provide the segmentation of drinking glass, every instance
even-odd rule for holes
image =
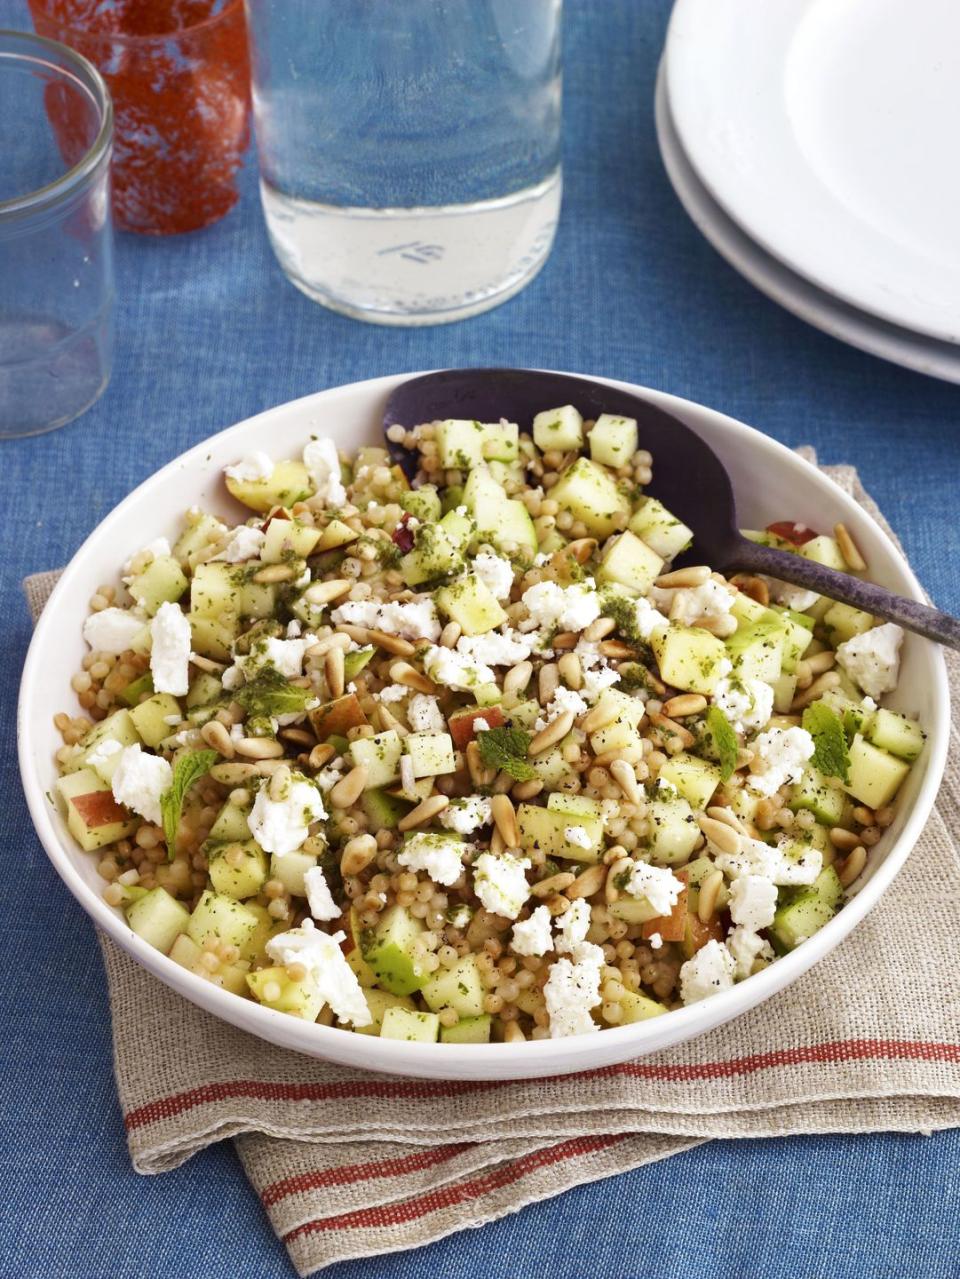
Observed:
[[[0,274],[0,437],[32,435],[66,424],[91,405],[108,385],[112,356],[113,267],[108,178],[112,135],[112,109],[109,95],[101,76],[85,59],[61,45],[26,33],[0,30]]]
[[[238,200],[237,178],[249,140],[249,66],[242,0],[28,0],[36,32],[68,44],[98,67],[110,89],[116,116],[112,190],[115,223],[122,230],[161,235],[199,230],[223,217]]]
[[[504,302],[532,279],[550,252],[561,202],[560,128],[561,112],[560,26],[562,0],[259,0],[246,0],[251,46],[254,116],[266,226],[279,262],[292,282],[313,299],[356,318],[387,324],[431,324],[465,318]]]

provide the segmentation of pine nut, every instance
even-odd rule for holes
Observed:
[[[578,637],[577,633],[570,631],[556,633],[552,641],[551,646],[554,650],[563,651],[570,650],[576,647],[578,641]]]
[[[326,742],[315,746],[310,753],[307,766],[313,770],[320,770],[335,754],[335,748]]]
[[[798,711],[804,708],[817,699],[829,689],[839,686],[841,679],[840,674],[834,670],[828,670],[812,682],[810,686],[797,695],[791,704],[791,711]]]
[[[358,875],[372,862],[378,851],[377,841],[373,835],[365,833],[354,837],[347,841],[343,848],[339,867],[343,876]]]
[[[514,798],[522,802],[529,800],[537,796],[544,788],[545,783],[539,777],[525,782],[517,782],[512,788],[512,794]]]
[[[545,898],[555,893],[562,892],[571,886],[576,881],[576,875],[570,872],[563,871],[555,874],[534,884],[531,888],[531,894],[539,898]]]
[[[744,595],[765,607],[769,606],[769,589],[766,582],[762,578],[744,574],[736,574],[731,583],[736,586]]]
[[[589,625],[582,633],[582,638],[586,641],[591,643],[600,641],[616,629],[616,621],[611,617],[601,616]]]
[[[355,584],[353,579],[334,579],[316,582],[307,587],[304,593],[304,598],[314,605],[322,605],[330,602],[348,593]]]
[[[707,706],[706,698],[699,694],[685,693],[670,698],[663,706],[663,713],[674,719],[696,715],[705,710]]]
[[[450,801],[448,797],[443,795],[432,795],[423,801],[398,821],[398,830],[405,831],[420,826],[430,821],[449,806]]]
[[[468,743],[465,752],[466,763],[473,785],[477,787],[489,786],[496,775],[496,771],[484,765],[477,742],[473,740]]]
[[[579,657],[574,653],[566,653],[558,659],[558,669],[560,676],[570,689],[578,691],[583,687],[583,673]]]
[[[252,575],[252,581],[261,584],[272,584],[291,580],[298,574],[293,565],[280,563],[267,565]],[[298,572],[303,572],[301,567]]]
[[[336,783],[330,792],[330,801],[333,806],[342,809],[350,808],[357,800],[362,792],[366,783],[368,772],[366,765],[355,766]]]
[[[439,644],[443,647],[451,649],[455,647],[462,634],[462,629],[459,623],[455,621],[450,621],[442,629],[439,639]]]
[[[852,815],[855,821],[862,826],[872,826],[875,820],[875,815],[871,809],[863,805],[857,805],[852,811]]]
[[[700,922],[707,925],[716,911],[718,896],[724,880],[723,872],[719,870],[714,870],[704,877],[700,885],[697,914]]]
[[[214,719],[209,721],[201,727],[200,734],[203,741],[227,760],[232,760],[235,755],[234,744],[227,729],[220,721]]]
[[[685,749],[693,746],[696,740],[693,734],[687,729],[661,712],[650,712],[648,716],[651,722],[679,739]]]
[[[499,856],[506,850],[506,846],[499,830],[495,827],[491,835],[489,851],[495,856]]]
[[[281,802],[292,780],[289,766],[282,766],[275,771],[269,780],[269,797],[275,802]]]
[[[741,837],[734,829],[725,822],[704,815],[699,818],[698,824],[701,830],[708,840],[723,853],[736,856],[741,850]]]
[[[620,849],[621,856],[615,861],[610,864],[604,887],[606,904],[611,904],[619,898],[620,894],[615,881],[622,875],[631,871],[633,866],[632,860],[621,855],[624,850]]]
[[[743,824],[737,816],[731,809],[719,805],[716,805],[706,808],[706,815],[714,820],[728,825],[734,830],[742,835],[747,833],[746,829]]]
[[[689,624],[697,628],[705,630],[719,638],[726,638],[735,633],[738,627],[736,619],[727,615],[719,617],[701,615]]]
[[[852,536],[843,523],[837,523],[834,527],[834,535],[843,558],[849,569],[855,572],[864,572],[867,568],[867,564]]]
[[[497,775],[493,783],[492,788],[495,794],[500,794],[505,795],[511,790],[515,780],[509,772],[501,771]]]
[[[211,779],[225,785],[235,786],[259,775],[256,765],[239,763],[225,763],[212,766],[208,773]]]
[[[412,657],[416,651],[415,645],[405,638],[376,630],[369,630],[369,641],[393,655],[404,657]]]
[[[572,900],[593,896],[602,888],[608,872],[608,868],[600,862],[589,867],[576,877],[565,891],[565,895]]]
[[[528,749],[528,755],[533,756],[541,754],[557,743],[570,732],[574,721],[573,711],[569,710],[564,712],[549,723],[531,740]]]
[[[609,769],[611,775],[628,801],[635,804],[641,802],[643,797],[639,787],[633,767],[623,758],[618,758],[611,762]]]
[[[825,650],[822,652],[814,655],[808,658],[804,659],[804,663],[812,676],[821,674],[833,668],[836,662],[836,653],[831,650]]]
[[[598,543],[596,539],[590,538],[579,538],[569,543],[560,553],[572,558],[580,565],[586,563],[597,549]]]
[[[378,703],[373,713],[377,716],[382,731],[395,731],[402,736],[409,735],[409,730],[394,715],[387,705],[382,703]]]
[[[507,847],[517,847],[519,843],[519,834],[516,813],[508,794],[502,793],[493,795],[491,802],[492,812],[494,821]]]
[[[344,652],[338,648],[332,648],[326,655],[324,659],[324,674],[330,698],[337,699],[343,695],[345,687],[345,661]]]
[[[335,633],[322,638],[305,650],[305,658],[312,659],[318,659],[325,656],[331,649],[338,648],[345,652],[349,647],[352,641],[350,636],[344,633]]]
[[[569,899],[561,894],[556,893],[547,898],[545,903],[551,916],[556,918],[563,915],[569,910],[571,903]]]
[[[843,887],[848,887],[858,878],[865,866],[867,858],[867,850],[861,843],[854,847],[837,870],[839,881]]]
[[[812,682],[813,678],[813,674],[809,664],[806,660],[802,659],[797,662],[795,669],[796,688],[802,691],[808,688]]]
[[[579,727],[586,733],[591,734],[611,724],[618,718],[619,708],[612,700],[601,701],[580,719]]]
[[[860,842],[859,836],[853,832],[839,827],[830,828],[829,835],[830,841],[834,846],[842,851],[848,852],[857,846]]]
[[[279,736],[288,741],[296,745],[308,746],[312,747],[316,740],[314,735],[305,730],[293,727],[279,729]]]
[[[620,660],[629,659],[636,656],[636,649],[618,640],[604,640],[599,643],[598,647],[601,655],[610,659]]]
[[[546,663],[540,669],[538,677],[538,697],[541,705],[546,706],[553,698],[559,685],[559,669],[556,663]]]
[[[710,578],[712,571],[709,566],[691,566],[669,572],[658,577],[655,581],[656,586],[664,589],[695,587],[701,586]]]
[[[339,631],[352,640],[361,645],[369,645],[372,641],[372,632],[369,628],[360,626],[350,623],[339,623],[338,626]]]
[[[526,687],[532,677],[533,671],[532,663],[524,660],[518,663],[508,671],[503,681],[503,696],[519,696]]]
[[[259,738],[245,737],[233,742],[236,754],[253,760],[266,760],[275,759],[284,755],[284,747],[280,742],[272,738],[263,737]]]
[[[406,687],[410,687],[422,693],[437,694],[437,687],[428,678],[406,662],[396,662],[391,665],[389,672],[391,680]]]
[[[225,664],[195,653],[190,654],[190,662],[199,669],[209,673],[218,674],[226,669]]]

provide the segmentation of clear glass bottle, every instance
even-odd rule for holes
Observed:
[[[272,0],[246,0],[252,53],[254,115],[260,163],[262,200],[270,239],[281,265],[292,282],[314,300],[354,317],[384,324],[432,324],[461,319],[496,306],[523,288],[542,266],[551,249],[561,202],[560,130],[561,110],[560,27],[563,0]]]

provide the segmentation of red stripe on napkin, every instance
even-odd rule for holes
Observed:
[[[477,1143],[461,1143],[422,1150],[400,1158],[319,1170],[280,1180],[265,1187],[260,1196],[264,1206],[269,1207],[292,1194],[333,1186],[398,1176],[436,1166],[453,1159]]]

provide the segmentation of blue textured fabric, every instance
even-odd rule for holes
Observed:
[[[387,330],[357,325],[314,306],[285,282],[269,251],[249,170],[242,204],[223,224],[187,238],[155,241],[121,236],[117,254],[118,350],[112,386],[82,420],[46,438],[0,445],[5,513],[2,650],[4,918],[0,931],[0,1185],[0,1276],[93,1279],[229,1279],[293,1273],[228,1145],[210,1150],[177,1171],[146,1181],[130,1171],[112,1078],[108,1016],[101,966],[90,927],[49,866],[28,822],[13,753],[16,685],[31,627],[18,588],[24,573],[61,565],[114,503],[163,462],[213,431],[275,403],[327,386],[388,372],[461,364],[531,364],[626,377],[712,404],[790,443],[813,442],[824,461],[853,461],[905,543],[920,577],[941,605],[959,612],[957,489],[959,390],[864,356],[807,327],[754,292],[703,243],[669,190],[657,155],[652,117],[654,75],[668,14],[668,0],[568,0],[566,43],[566,203],[554,254],[537,282],[502,309],[464,324],[432,330]],[[337,1266],[331,1279],[399,1279],[414,1276],[513,1279],[778,1277],[957,1276],[960,1132],[928,1137],[884,1136],[717,1143],[600,1185],[584,1187],[476,1232],[467,1232],[415,1253]],[[23,0],[0,0],[0,25],[27,26]]]

